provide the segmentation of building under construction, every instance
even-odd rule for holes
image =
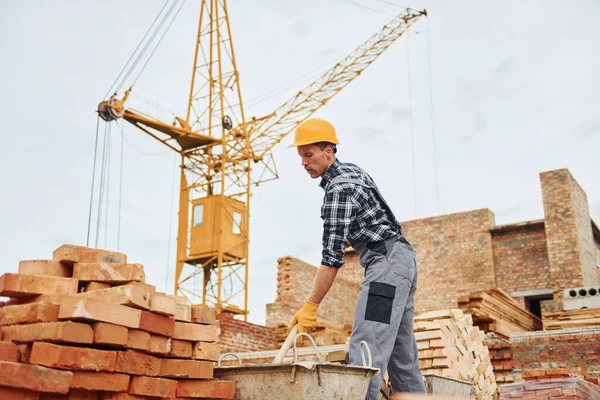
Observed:
[[[143,266],[122,253],[89,245],[90,227],[86,246],[64,244],[43,260],[23,260],[13,272],[0,276],[0,296],[9,298],[0,305],[0,399],[91,399],[96,400],[302,398],[354,399],[373,370],[365,358],[363,366],[348,366],[348,339],[352,328],[355,302],[364,273],[354,249],[346,248],[345,263],[320,308],[317,328],[312,337],[316,345],[287,351],[288,324],[309,295],[317,268],[289,255],[273,261],[273,283],[277,285],[277,299],[266,307],[266,325],[247,322],[251,191],[255,185],[278,178],[272,151],[293,130],[353,81],[427,12],[405,9],[345,57],[266,116],[245,115],[226,1],[201,1],[186,113],[167,122],[129,107],[137,80],[184,1],[167,2],[104,98],[99,100],[96,144],[102,128],[124,120],[180,156],[179,212],[174,293],[161,293],[146,280]],[[431,398],[448,399],[600,399],[600,230],[590,216],[586,193],[567,169],[540,172],[544,219],[497,226],[493,211],[484,209],[401,222],[405,235],[417,251],[419,277],[414,324],[420,364]],[[394,394],[386,380],[380,398],[413,400],[423,397]],[[250,379],[231,373],[233,368],[263,371]],[[335,392],[328,379],[337,374],[344,376]],[[107,170],[94,162],[94,178]],[[200,291],[189,283],[201,279]],[[284,382],[290,395],[275,385]]]

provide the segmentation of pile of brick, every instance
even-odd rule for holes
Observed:
[[[0,277],[0,295],[11,298],[0,310],[0,399],[67,399],[118,400],[160,398],[176,399],[209,398],[234,398],[235,382],[213,380],[213,366],[220,353],[214,309],[189,305],[186,298],[157,292],[155,287],[144,283],[145,275],[141,264],[128,264],[124,254],[69,245],[65,245],[54,251],[53,260],[20,262],[18,274],[8,273]]]
[[[459,298],[458,305],[465,313],[471,314],[475,325],[485,332],[494,332],[507,338],[511,333],[527,331],[534,331],[542,329],[542,323],[541,319],[524,308],[508,294],[499,288],[495,288],[484,292],[477,292]]]
[[[595,399],[600,399],[600,386],[598,386],[598,379],[591,377],[585,373],[580,371],[576,371],[569,369],[562,368],[558,369],[536,369],[523,372],[524,381],[508,384],[501,387],[500,400],[514,399],[545,400],[559,399],[564,400]]]
[[[497,388],[488,349],[484,344],[485,334],[474,326],[470,315],[464,313],[460,310],[454,309],[452,310],[440,310],[417,315],[414,320],[414,328],[419,354],[419,364],[423,374],[432,374],[474,382],[476,399],[492,399],[497,398]]]

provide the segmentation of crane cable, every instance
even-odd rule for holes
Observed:
[[[177,155],[178,154],[174,153],[174,158],[172,178],[172,186],[171,201],[169,211],[170,216],[169,221],[168,248],[167,246],[167,259],[165,271],[166,271],[165,282],[165,293],[167,293],[167,289],[169,276],[170,254],[171,246],[172,230],[173,212],[173,208],[176,190],[175,185],[176,180],[175,176],[177,168]],[[173,293],[176,295],[178,293]]]
[[[410,40],[410,33],[406,31],[407,37],[407,68],[408,92],[409,104],[410,126],[411,149],[413,188],[414,214],[415,220],[418,216],[416,183],[417,182],[416,175],[416,165],[415,142],[414,131],[413,112],[411,76]]]
[[[97,153],[99,130],[99,125],[100,117],[98,114],[97,118],[95,138],[94,153],[93,166],[91,187],[90,202],[89,206],[88,221],[87,234],[86,243],[86,247],[89,247],[90,233],[93,202],[94,188],[95,184],[96,166]]]
[[[115,79],[115,80],[103,98],[106,99],[113,90],[119,79],[124,72],[131,61],[150,32],[158,19],[169,2],[169,0],[166,0],[165,3],[148,29],[136,48]]]
[[[433,87],[432,80],[431,61],[429,20],[427,18],[427,44],[428,66],[429,84],[431,124],[433,143],[433,157],[435,177],[436,201],[437,211],[438,216],[440,212],[439,187],[438,178],[437,155],[436,136],[434,118],[434,108]]]
[[[101,219],[103,202],[105,178],[106,158],[108,131],[110,125],[106,123],[104,131],[104,139],[102,151],[102,158],[100,171],[101,171],[99,192],[98,203],[98,211],[96,221],[96,230],[95,243],[94,247],[97,248],[99,239],[101,223]]]
[[[156,50],[178,14],[181,10],[186,0],[166,0],[163,6],[134,51],[125,64],[104,97],[105,100],[111,93],[117,94],[126,83],[142,60],[146,53],[153,43],[165,24],[169,19],[178,5],[179,7],[167,26],[163,31],[151,52],[149,57],[145,61],[142,67],[139,71],[130,87],[133,87],[145,69]],[[165,11],[170,2],[169,8]]]

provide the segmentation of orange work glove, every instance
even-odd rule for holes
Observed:
[[[295,315],[292,321],[288,327],[288,333],[292,329],[294,325],[298,324],[298,333],[310,333],[316,329],[317,314],[317,310],[319,305],[311,302],[307,300],[304,305]]]

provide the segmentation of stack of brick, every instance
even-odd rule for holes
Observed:
[[[414,328],[419,354],[419,364],[423,374],[432,374],[474,382],[476,399],[492,399],[497,397],[497,388],[488,349],[484,344],[485,334],[473,325],[471,316],[457,309],[434,311],[418,315],[414,318]]]
[[[500,400],[517,399],[540,400],[551,400],[556,399],[567,400],[596,399],[600,399],[600,386],[598,386],[598,380],[580,371],[576,371],[560,368],[562,369],[540,369],[525,371],[523,373],[524,381],[505,385],[501,387]]]
[[[8,304],[0,308],[0,398],[5,400],[22,399],[62,400],[67,399],[118,400],[161,398],[175,399],[210,398],[233,398],[235,382],[213,380],[213,366],[220,353],[214,309],[189,305],[186,298],[157,292],[153,286],[144,283],[145,275],[141,264],[128,264],[124,254],[69,245],[65,245],[54,251],[53,260],[20,262],[18,274],[8,273],[0,277],[0,296],[10,297]]]

